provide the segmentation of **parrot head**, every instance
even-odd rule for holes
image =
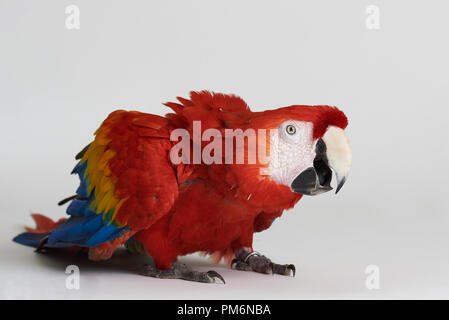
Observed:
[[[273,110],[266,111],[255,116],[254,123],[264,123],[272,132],[269,138],[270,152],[268,166],[268,174],[274,182],[289,187],[293,192],[305,195],[317,195],[331,190],[332,170],[336,178],[336,193],[340,190],[346,181],[351,167],[352,156],[349,141],[344,131],[348,122],[345,114],[335,107],[323,106],[303,106],[297,105]]]
[[[336,193],[340,190],[347,179],[350,170],[352,157],[349,142],[344,131],[348,123],[345,114],[336,107],[321,105],[314,106],[296,105],[254,113],[240,97],[206,91],[194,92],[190,92],[190,100],[178,97],[179,103],[169,102],[165,104],[176,112],[167,116],[175,127],[183,127],[192,132],[192,123],[199,120],[203,131],[210,128],[220,129],[225,137],[225,131],[229,129],[245,131],[251,129],[256,132],[261,129],[271,133],[263,139],[268,155],[264,161],[254,164],[214,165],[208,166],[209,178],[215,181],[217,186],[223,185],[223,192],[233,192],[247,201],[262,203],[267,206],[280,207],[282,203],[287,203],[287,207],[291,207],[303,195],[315,195],[332,190],[331,184],[333,171],[336,177]],[[239,150],[244,153],[249,150]]]

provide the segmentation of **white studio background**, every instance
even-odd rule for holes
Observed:
[[[449,3],[445,1],[365,0],[321,1],[166,1],[0,0],[0,132],[2,137],[0,178],[0,298],[139,298],[143,299],[188,298],[272,299],[319,298],[449,298],[449,218],[447,133],[449,90]],[[74,256],[60,260],[33,253],[33,249],[12,243],[11,238],[32,223],[29,212],[41,212],[55,219],[64,216],[64,208],[56,206],[57,201],[72,194],[78,184],[77,177],[68,175],[75,164],[74,155],[90,142],[96,129],[109,113],[119,107],[163,115],[169,110],[162,103],[201,89],[238,94],[256,111],[296,104],[326,104],[339,106],[351,120],[347,130],[353,149],[353,168],[349,181],[337,196],[331,193],[315,197],[304,197],[294,209],[287,212],[268,230],[255,236],[254,247],[277,262],[295,264],[298,270],[295,278],[238,272],[195,255],[183,258],[199,270],[216,269],[227,281],[226,285],[207,285],[178,280],[160,280],[136,275],[143,260],[120,252],[110,261],[96,264]],[[70,263],[80,266],[80,290],[67,290],[65,269]],[[79,30],[67,22],[66,8],[72,4],[79,10]],[[370,265],[378,266],[380,287],[376,289],[369,285]]]

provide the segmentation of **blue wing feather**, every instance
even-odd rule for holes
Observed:
[[[80,161],[75,167],[72,173],[78,174],[80,179],[80,185],[77,190],[77,197],[71,202],[66,211],[70,218],[62,222],[54,229],[50,233],[44,234],[31,233],[27,232],[16,236],[13,241],[26,245],[36,247],[40,244],[43,239],[49,238],[44,247],[65,247],[74,246],[91,247],[114,239],[122,234],[128,228],[124,227],[119,227],[108,221],[103,221],[103,213],[97,213],[90,209],[90,205],[95,199],[94,192],[88,193],[88,182],[85,176],[85,172],[87,165],[87,161],[83,163]]]

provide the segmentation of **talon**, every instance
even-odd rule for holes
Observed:
[[[48,236],[41,240],[41,241],[35,250],[35,252],[40,253],[47,253],[49,252],[48,248],[45,248],[45,246],[48,241]]]
[[[234,267],[238,264],[239,260],[239,259],[236,258],[232,260],[231,263],[231,268],[234,269],[236,268]]]
[[[295,277],[296,271],[296,269],[294,265],[293,264],[289,264],[287,267],[288,270],[291,270],[292,274],[293,272],[293,277]]]
[[[269,268],[267,268],[265,273],[268,274],[274,275],[276,273],[275,270],[275,263],[271,262],[269,264]]]
[[[223,277],[218,273],[215,271],[211,270],[207,272],[207,274],[210,278],[214,280],[214,278],[216,278],[220,279],[223,283],[224,285],[225,283],[225,281]]]

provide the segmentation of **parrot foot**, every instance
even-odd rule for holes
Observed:
[[[282,265],[280,264],[274,263],[268,258],[254,251],[250,252],[243,250],[236,253],[236,257],[231,263],[231,268],[234,269],[244,271],[253,271],[266,274],[277,274],[295,277],[296,269],[293,264],[286,264]]]
[[[213,270],[205,272],[194,271],[190,267],[183,263],[177,262],[172,263],[172,268],[168,270],[161,270],[151,265],[144,265],[143,275],[157,278],[166,279],[181,279],[191,281],[207,283],[218,283],[217,280],[220,280],[225,285],[225,279],[219,274]]]

